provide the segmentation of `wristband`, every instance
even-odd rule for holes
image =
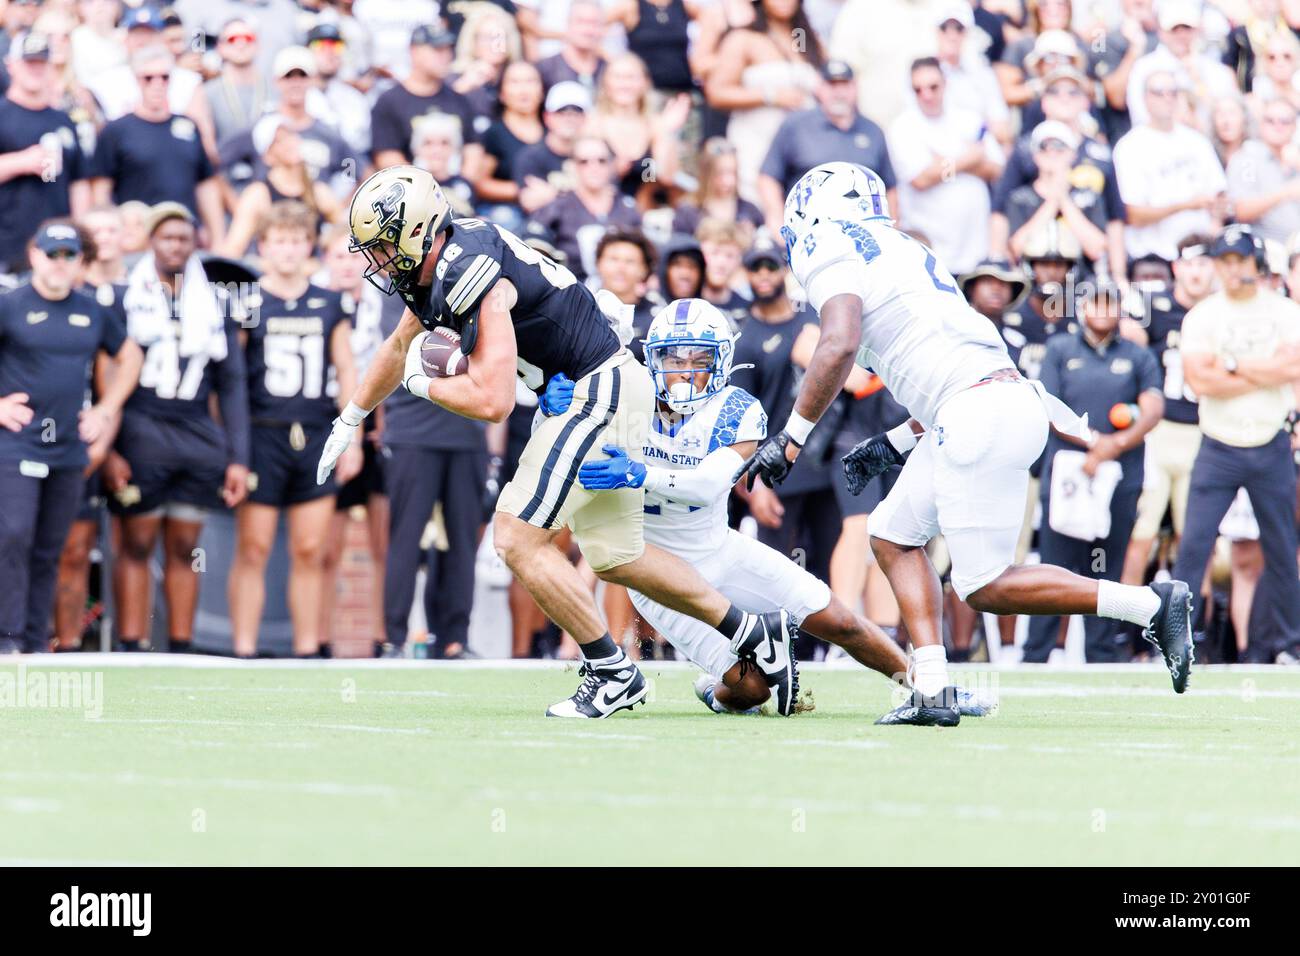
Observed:
[[[431,401],[428,392],[433,378],[427,375],[419,372],[408,377],[404,384],[408,392],[416,397]]]
[[[797,446],[802,448],[816,424],[800,416],[797,412],[792,410],[784,429],[786,433]]]
[[[339,419],[349,426],[357,427],[361,425],[370,412],[360,407],[353,402],[349,402],[345,408],[339,413]]]
[[[910,421],[901,424],[886,432],[886,438],[894,449],[901,454],[908,452],[917,445],[919,438],[911,427]]]

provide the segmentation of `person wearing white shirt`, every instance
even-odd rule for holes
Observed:
[[[1150,122],[1136,127],[1117,142],[1113,155],[1120,195],[1128,210],[1128,227],[1125,232],[1125,244],[1131,259],[1153,253],[1171,262],[1176,256],[1178,241],[1195,232],[1215,232],[1221,228],[1228,211],[1225,173],[1210,141],[1199,132],[1175,121],[1179,90],[1174,74],[1162,71],[1149,75],[1144,96]]]
[[[1207,121],[1210,105],[1221,96],[1235,95],[1238,90],[1234,73],[1214,55],[1201,50],[1202,0],[1163,0],[1158,9],[1159,43],[1152,52],[1139,58],[1130,71],[1126,91],[1126,103],[1133,127],[1147,122],[1149,117],[1143,92],[1150,77],[1157,71],[1172,72],[1190,94],[1193,106],[1203,123]]]
[[[988,253],[989,183],[1001,173],[1004,163],[1002,150],[978,113],[945,104],[946,81],[938,59],[927,57],[915,61],[910,72],[917,105],[903,114],[890,126],[887,138],[898,184],[901,226],[922,232],[945,262],[957,273],[970,272]]]
[[[935,18],[937,35],[936,54],[947,81],[947,98],[949,105],[978,112],[1000,143],[1008,146],[1012,141],[1010,114],[995,74],[985,58],[976,51],[972,37],[975,26],[973,11],[967,0],[951,0],[941,7]]]

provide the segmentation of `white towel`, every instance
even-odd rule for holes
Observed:
[[[1049,525],[1057,533],[1080,540],[1091,541],[1105,539],[1110,534],[1111,522],[1110,505],[1113,494],[1122,476],[1122,466],[1116,461],[1101,462],[1091,479],[1084,473],[1083,468],[1087,455],[1082,451],[1061,449],[1053,457],[1048,519]]]
[[[181,278],[179,313],[181,328],[179,351],[182,358],[204,353],[213,361],[225,360],[227,352],[224,319],[213,290],[197,255],[190,255]],[[123,303],[127,318],[127,329],[129,336],[146,347],[166,335],[172,317],[168,297],[158,276],[153,253],[148,251],[129,273]]]

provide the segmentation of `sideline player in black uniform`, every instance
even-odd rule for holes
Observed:
[[[251,468],[248,499],[237,509],[238,544],[228,583],[235,655],[254,656],[265,598],[265,566],[274,545],[281,509],[286,510],[291,568],[288,581],[288,600],[292,623],[295,656],[314,657],[320,650],[325,551],[334,510],[335,480],[316,483],[315,468],[337,410],[336,395],[352,393],[356,383],[350,343],[350,324],[339,294],[310,284],[304,272],[315,245],[316,217],[303,203],[288,201],[273,204],[260,225],[258,243],[265,269],[260,281],[260,318],[247,332],[246,351],[251,421]],[[345,483],[360,470],[362,459],[359,439],[348,447],[339,460],[337,481]]]
[[[508,231],[475,219],[451,220],[449,204],[431,175],[412,166],[383,169],[362,183],[353,198],[349,216],[355,244],[371,259],[370,275],[402,295],[409,309],[370,367],[357,393],[337,420],[317,475],[323,481],[367,414],[401,382],[411,392],[467,417],[500,422],[515,405],[515,371],[533,391],[541,392],[551,377],[562,372],[576,383],[570,410],[541,422],[524,450],[516,476],[501,493],[494,522],[494,544],[507,564],[551,618],[576,638],[584,657],[583,682],[572,697],[547,709],[552,716],[603,717],[645,701],[649,688],[642,675],[611,638],[580,575],[552,543],[558,530],[567,523],[592,569],[605,580],[633,587],[667,606],[718,627],[738,655],[753,658],[775,689],[779,712],[789,715],[797,692],[797,674],[790,650],[791,619],[785,611],[758,616],[739,611],[683,561],[644,543],[642,531],[643,494],[638,487],[588,492],[575,479],[584,460],[605,460],[604,444],[639,450],[654,409],[654,389],[646,370],[623,347],[590,292],[565,268],[532,249]],[[465,375],[430,378],[424,371],[421,350],[430,328],[447,325],[461,334],[460,349],[471,358]]]
[[[90,296],[75,289],[82,266],[82,249],[76,229],[67,220],[46,222],[29,243],[31,281],[0,297],[0,502],[0,653],[45,651],[59,557],[82,497],[87,444],[95,441],[120,410],[134,386],[141,367],[141,353],[118,322]],[[100,350],[117,356],[118,373],[97,404],[83,409],[92,363]]]
[[[222,286],[209,284],[195,255],[195,220],[187,208],[177,203],[161,203],[152,209],[147,224],[150,248],[131,271],[124,296],[128,333],[146,352],[139,385],[126,404],[116,449],[104,466],[104,482],[111,495],[109,508],[121,517],[121,544],[115,581],[120,639],[123,650],[140,650],[149,620],[151,580],[149,562],[161,531],[165,549],[164,588],[168,606],[170,648],[189,650],[198,595],[196,547],[208,509],[236,506],[246,495],[248,472],[248,401],[244,362],[233,311],[241,308]],[[209,414],[209,397],[217,393],[221,426]]]

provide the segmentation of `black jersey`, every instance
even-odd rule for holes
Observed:
[[[1172,294],[1151,295],[1147,329],[1150,347],[1161,369],[1163,376],[1163,392],[1165,403],[1164,418],[1178,423],[1195,424],[1199,421],[1197,398],[1184,379],[1180,345],[1182,323],[1187,311]]]
[[[563,373],[575,381],[590,373],[621,349],[619,339],[591,293],[568,269],[528,246],[509,231],[477,219],[456,219],[437,259],[433,284],[402,295],[426,329],[446,325],[462,334],[461,349],[471,355],[476,342],[479,310],[483,299],[500,279],[508,279],[519,293],[510,312],[516,338],[519,375],[530,389],[540,392],[554,374]]]
[[[349,321],[340,294],[309,284],[302,296],[286,299],[262,290],[259,320],[249,333],[246,349],[251,416],[259,422],[327,424],[336,416],[337,381],[330,350],[331,339],[339,323]]]

